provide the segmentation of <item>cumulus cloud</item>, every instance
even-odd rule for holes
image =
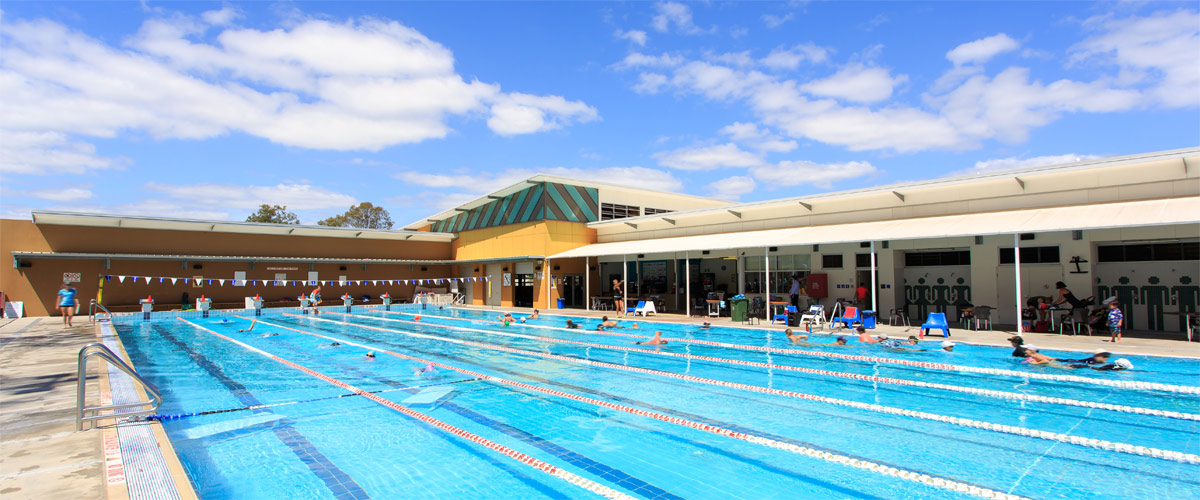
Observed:
[[[617,38],[627,40],[639,46],[645,46],[647,39],[647,35],[645,31],[637,30],[630,30],[626,31],[618,30],[614,33]]]
[[[706,190],[709,195],[715,198],[727,200],[738,200],[743,196],[754,191],[757,186],[757,184],[753,178],[746,176],[732,176],[711,183],[706,186]]]
[[[615,64],[613,68],[620,69],[626,69],[644,67],[670,67],[677,66],[685,60],[682,56],[664,53],[657,56],[645,54],[637,52],[631,52],[621,61]]]
[[[959,45],[946,53],[946,58],[956,65],[973,64],[982,64],[1002,53],[1013,51],[1019,49],[1019,43],[1004,33],[995,35]]]
[[[832,189],[834,182],[874,174],[878,171],[874,166],[867,162],[854,161],[839,163],[828,163],[822,164],[809,161],[783,161],[775,164],[763,165],[751,169],[751,174],[757,179],[772,187],[804,185],[810,185],[825,189]]]
[[[394,177],[410,185],[436,189],[453,189],[453,192],[431,191],[412,197],[392,200],[398,204],[413,204],[414,200],[441,200],[429,205],[445,210],[472,200],[482,195],[511,185],[538,174],[609,183],[625,183],[636,180],[636,187],[653,190],[677,192],[683,190],[683,182],[668,171],[638,166],[612,166],[601,168],[588,168],[552,167],[540,169],[507,169],[496,172],[464,172],[432,174],[426,172],[406,171],[397,172]],[[470,188],[465,192],[461,191],[465,188]]]
[[[632,87],[634,91],[640,94],[654,94],[659,92],[663,86],[668,85],[668,77],[662,74],[656,73],[640,73],[638,83]]]
[[[795,14],[791,13],[788,13],[784,15],[772,14],[765,14],[761,16],[761,18],[765,26],[770,29],[775,29],[793,19]]]
[[[736,122],[722,128],[719,132],[728,136],[735,141],[762,152],[787,152],[795,149],[798,145],[796,141],[786,140],[765,130],[761,130],[755,123]]]
[[[18,195],[23,195],[44,200],[59,202],[73,202],[85,200],[93,197],[93,193],[90,189],[82,188],[62,188],[60,189],[44,189],[31,191],[23,193],[15,193]]]
[[[883,68],[866,66],[859,64],[849,64],[830,76],[804,84],[800,88],[811,94],[824,97],[832,97],[854,102],[870,103],[886,100],[892,96],[894,88],[908,80],[906,75],[892,76],[888,70]]]
[[[748,167],[762,164],[763,160],[759,155],[742,150],[735,143],[727,143],[718,145],[706,146],[694,146],[656,153],[652,155],[662,166],[683,170],[709,170],[730,167]]]
[[[45,131],[38,132],[0,129],[0,171],[5,173],[50,175],[61,174],[82,174],[90,170],[114,169],[122,167],[129,162],[123,158],[105,157],[97,154],[95,146],[89,143],[70,140],[64,133]]]
[[[657,32],[669,32],[673,28],[676,32],[684,34],[701,34],[707,31],[694,24],[691,8],[686,4],[670,1],[656,3],[656,13],[653,17],[651,25]]]
[[[822,63],[828,60],[829,50],[811,43],[806,43],[787,48],[778,48],[772,51],[760,61],[763,65],[776,70],[794,70],[802,63],[806,62],[815,63]]]
[[[1072,48],[1072,60],[1077,63],[1094,63],[1117,66],[1121,70],[1120,78],[1126,82],[1148,84],[1153,87],[1150,93],[1153,100],[1164,106],[1174,108],[1200,106],[1200,66],[1197,62],[1197,55],[1200,51],[1200,12],[1179,10],[1174,12],[1155,14],[1147,17],[1115,19],[1107,18],[1093,19],[1086,24],[1097,33]]]
[[[0,28],[0,42],[6,47],[0,63],[0,135],[21,137],[13,155],[5,154],[4,170],[12,172],[46,168],[69,172],[116,166],[118,161],[101,157],[79,136],[109,138],[138,132],[160,139],[205,139],[232,133],[244,133],[284,145],[323,150],[376,150],[395,145],[443,137],[451,131],[446,121],[452,116],[489,116],[488,125],[500,135],[535,133],[597,118],[597,111],[584,103],[560,97],[501,92],[499,85],[466,79],[455,72],[452,51],[415,30],[394,21],[366,18],[345,21],[299,18],[285,28],[265,30],[235,26],[237,11],[222,9],[193,18],[181,15],[148,20],[119,47],[48,20],[7,20]]]
[[[307,184],[280,184],[273,186],[263,186],[210,183],[184,185],[164,184],[151,182],[145,186],[147,190],[167,196],[174,202],[187,204],[209,210],[232,208],[241,209],[253,209],[262,204],[284,205],[293,210],[302,210],[344,208],[352,205],[357,201],[354,197]]]
[[[1037,167],[1077,162],[1101,158],[1097,155],[1083,154],[1065,154],[1061,155],[1054,155],[1030,157],[1018,157],[996,158],[976,162],[972,169],[957,172],[953,174],[976,174],[1016,170]]]

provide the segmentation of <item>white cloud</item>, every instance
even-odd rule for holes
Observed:
[[[743,67],[752,65],[756,63],[755,59],[750,55],[750,51],[744,51],[733,53],[705,53],[705,59],[713,62]]]
[[[1020,43],[1003,33],[995,35],[959,45],[946,53],[946,58],[956,65],[973,64],[981,64],[1002,53],[1017,50]]]
[[[645,31],[637,30],[629,30],[627,31],[617,30],[615,34],[616,38],[628,40],[639,46],[645,46],[647,39],[647,35]]]
[[[633,184],[640,188],[663,191],[682,191],[683,182],[668,171],[637,166],[625,167],[583,168],[555,167],[536,169],[508,169],[492,173],[479,172],[439,174],[411,171],[400,171],[393,176],[409,185],[440,189],[468,190],[464,192],[451,192],[429,191],[415,197],[393,198],[396,204],[413,204],[418,200],[435,200],[429,204],[443,210],[472,200],[486,193],[512,185],[537,174],[542,174],[617,184]],[[454,203],[445,204],[438,200],[448,200]]]
[[[72,202],[85,200],[93,197],[93,193],[90,189],[80,188],[64,188],[60,189],[45,189],[32,191],[24,193],[18,193],[18,195],[23,194],[28,196],[45,200],[60,202]]]
[[[634,91],[640,94],[654,94],[659,92],[663,86],[667,85],[668,81],[668,77],[664,75],[656,73],[640,73],[638,83],[632,87]]]
[[[38,174],[45,175],[68,174],[82,174],[91,170],[122,168],[128,161],[123,158],[111,158],[98,155],[95,146],[89,143],[68,140],[65,134],[47,131],[39,132],[0,129],[0,172],[19,174]]]
[[[444,46],[397,22],[367,18],[342,22],[300,18],[288,27],[266,31],[229,25],[215,29],[211,25],[236,21],[234,11],[217,11],[202,15],[209,25],[184,15],[149,20],[120,48],[46,20],[14,20],[0,25],[0,41],[5,47],[0,69],[0,135],[24,134],[42,141],[5,157],[6,171],[24,171],[44,164],[65,172],[111,167],[116,161],[98,157],[89,145],[77,142],[75,136],[105,137],[144,133],[156,138],[205,139],[232,133],[244,133],[289,146],[333,150],[371,150],[443,137],[451,131],[446,122],[450,115],[477,116],[489,110],[491,128],[502,135],[539,132],[598,117],[595,108],[559,97],[500,92],[499,85],[464,79],[455,72],[453,54]]]
[[[691,8],[686,4],[670,1],[656,3],[656,13],[652,20],[651,26],[657,31],[662,32],[666,32],[670,31],[673,25],[677,32],[684,34],[698,34],[707,32],[694,24]]]
[[[626,69],[644,67],[672,67],[677,66],[685,60],[682,56],[664,53],[657,56],[649,55],[637,52],[631,52],[621,61],[615,64],[613,68],[620,69]]]
[[[761,15],[761,18],[767,28],[772,29],[778,28],[780,26],[793,19],[795,14],[791,13],[787,13],[786,15],[768,14]]]
[[[771,52],[760,61],[763,65],[776,70],[795,70],[802,62],[822,63],[828,60],[828,49],[809,43],[805,43],[789,48],[777,48]]]
[[[741,196],[753,192],[757,186],[753,178],[746,176],[732,176],[727,178],[716,181],[707,185],[706,189],[710,196],[720,199],[729,200],[738,200]]]
[[[233,7],[226,6],[221,9],[202,12],[201,17],[204,22],[211,25],[222,26],[230,24],[236,19],[242,17],[241,12]]]
[[[787,140],[763,130],[760,130],[756,124],[750,123],[736,122],[720,129],[720,133],[729,135],[731,139],[761,152],[788,152],[799,146],[795,141]]]
[[[838,72],[831,76],[804,84],[799,88],[811,94],[824,97],[833,97],[854,102],[871,103],[886,100],[892,96],[894,87],[907,81],[908,77],[904,75],[898,75],[893,77],[887,69],[865,66],[861,64],[851,64],[841,68]]]
[[[1142,83],[1151,87],[1148,93],[1160,104],[1171,108],[1200,106],[1200,63],[1196,63],[1200,50],[1200,12],[1179,10],[1139,18],[1113,19],[1092,19],[1088,24],[1100,32],[1072,48],[1072,59],[1077,63],[1114,64],[1120,69],[1119,79],[1130,84]]]
[[[291,210],[334,209],[344,209],[356,203],[355,197],[306,184],[280,184],[273,186],[261,186],[208,183],[185,185],[162,184],[151,182],[146,185],[147,190],[168,196],[175,203],[181,203],[204,210],[227,209],[253,209],[262,204],[285,205]]]
[[[1031,157],[1026,158],[1020,157],[996,158],[976,162],[973,168],[957,172],[953,174],[976,174],[1005,171],[1076,162],[1101,158],[1097,155],[1063,154],[1065,155],[1055,155]]]
[[[755,85],[769,81],[768,76],[756,71],[741,71],[705,62],[694,61],[677,68],[671,81],[672,85],[700,93],[712,99],[722,99],[745,96]]]
[[[805,185],[810,185],[825,189],[832,189],[834,182],[874,174],[878,171],[874,166],[867,162],[850,161],[850,162],[821,164],[809,161],[783,161],[776,164],[758,166],[751,169],[751,174],[758,180],[771,187]]]
[[[710,146],[696,146],[661,152],[652,155],[661,165],[682,170],[709,170],[728,167],[748,167],[762,164],[763,160],[759,155],[742,150],[734,142]]]
[[[632,185],[644,189],[660,191],[676,192],[683,191],[683,182],[668,171],[637,166],[629,167],[608,167],[596,169],[587,169],[558,167],[540,170],[540,172],[552,175],[607,183]]]

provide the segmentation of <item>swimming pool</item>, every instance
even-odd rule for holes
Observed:
[[[241,410],[165,419],[163,425],[201,498],[597,498],[695,499],[990,498],[1200,498],[1198,366],[1193,360],[1129,356],[1138,370],[1112,373],[1018,365],[1006,349],[959,344],[954,352],[893,353],[873,346],[793,347],[777,331],[656,323],[608,332],[565,331],[563,315],[505,327],[494,323],[496,312],[393,306],[393,312],[364,308],[346,316],[333,307],[318,317],[266,313],[249,333],[250,320],[236,317],[120,323],[115,326],[136,368],[164,391],[163,415]],[[632,345],[656,330],[675,340],[663,347]],[[814,342],[831,342],[833,337],[817,335]],[[1053,356],[1082,357],[1078,353],[1049,353]],[[591,327],[596,319],[574,318]],[[418,374],[430,362],[436,370]]]

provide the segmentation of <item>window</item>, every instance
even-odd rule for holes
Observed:
[[[867,253],[865,254],[859,253],[861,254],[856,254],[856,268],[862,268],[869,269],[871,266],[871,254]]]
[[[644,209],[644,215],[651,215],[674,212],[673,210],[665,209],[660,209],[648,207]]]
[[[639,216],[641,207],[607,203],[601,203],[601,220],[612,220]]]
[[[1200,242],[1183,242],[1177,243],[1139,244],[1125,245],[1104,245],[1098,247],[1098,262],[1163,261],[1200,260]]]
[[[1022,264],[1060,263],[1059,247],[1055,246],[1047,246],[1045,247],[1021,247],[1020,259]],[[1000,248],[1000,264],[1014,264],[1013,248]]]
[[[954,250],[952,251],[943,251],[905,252],[905,267],[911,267],[953,266],[958,265],[970,265],[970,251],[964,250]]]
[[[841,269],[843,266],[843,255],[839,254],[826,254],[822,256],[822,267],[826,269]]]

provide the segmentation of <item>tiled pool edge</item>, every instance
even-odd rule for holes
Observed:
[[[107,492],[110,499],[127,498],[134,500],[194,500],[198,498],[170,441],[160,423],[156,422],[124,422],[104,429],[103,444]],[[118,404],[145,400],[146,393],[134,384],[132,378],[111,365],[106,365],[107,370],[102,371],[102,399]],[[96,322],[96,334],[103,344],[129,362],[129,357],[110,322]],[[132,411],[137,409],[125,409],[116,413]]]

